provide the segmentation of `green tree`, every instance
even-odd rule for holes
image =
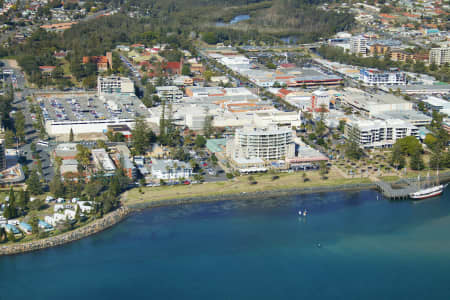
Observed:
[[[40,180],[40,178],[35,169],[34,168],[31,172],[29,177],[26,182],[27,184],[27,190],[33,195],[39,195],[43,193],[43,189],[42,184]]]
[[[208,115],[206,116],[205,117],[204,124],[204,128],[203,128],[205,136],[208,137],[210,137],[213,133],[214,132],[213,125],[213,117],[209,115]]]
[[[81,210],[78,204],[76,205],[75,216],[75,220],[78,222],[80,222],[81,218]]]
[[[355,127],[349,130],[349,140],[345,147],[345,152],[346,156],[350,158],[355,160],[359,160],[363,155],[364,153],[362,149],[360,148],[358,143],[359,129]]]
[[[191,71],[190,66],[189,64],[184,64],[182,68],[182,75],[189,76],[191,75]]]
[[[117,177],[115,176],[114,176],[111,181],[110,190],[111,195],[114,196],[118,196],[120,193],[121,189],[119,181]]]
[[[325,161],[321,161],[319,165],[319,172],[322,178],[322,179],[326,179],[326,174],[327,174],[329,170],[328,171],[328,167]]]
[[[391,155],[391,162],[390,160],[391,165],[395,166],[396,168],[397,169],[402,168],[404,167],[406,162],[405,159],[404,155],[402,151],[401,146],[397,145],[394,145],[393,148]]]
[[[144,119],[140,118],[136,118],[135,122],[135,126],[132,131],[132,135],[131,142],[134,149],[136,153],[141,154],[145,153],[145,152],[148,148],[150,143],[149,136],[149,130],[146,123]]]
[[[73,142],[74,140],[74,135],[72,127],[70,130],[69,137],[69,142]]]
[[[433,111],[432,115],[432,119],[431,126],[436,129],[440,129],[442,127],[442,123],[443,121],[444,115],[436,111]]]
[[[209,44],[217,44],[219,40],[218,39],[217,35],[213,32],[205,32],[207,33],[203,33],[202,37],[203,41]]]
[[[8,232],[7,235],[7,237],[8,241],[12,242],[16,242],[16,238],[14,234],[12,232]]]
[[[4,214],[3,214],[6,219],[16,218],[18,215],[18,213],[15,200],[15,194],[11,186],[9,194],[9,198],[6,208],[5,206]]]
[[[197,135],[197,136],[194,143],[197,148],[202,148],[206,145],[206,141],[205,137],[201,135]]]
[[[81,166],[82,166],[83,170],[86,170],[90,163],[91,153],[90,149],[78,143],[76,147],[77,149],[76,159]]]
[[[425,137],[424,142],[430,149],[434,149],[436,146],[438,141],[436,137],[432,134],[428,133]]]
[[[17,207],[21,209],[20,210],[24,211],[27,209],[29,201],[29,193],[23,190],[20,190],[19,193],[16,203],[17,203]]]
[[[425,166],[423,161],[421,152],[420,151],[416,151],[411,155],[410,164],[410,168],[413,170],[423,170]]]
[[[445,162],[444,157],[441,153],[440,151],[435,151],[431,156],[429,162],[429,168],[434,170],[443,169],[445,165]]]
[[[421,152],[423,151],[422,146],[416,137],[412,136],[408,136],[397,140],[394,146],[396,145],[399,146],[400,150],[403,154],[411,155],[416,152]]]
[[[216,153],[212,153],[211,157],[211,161],[213,165],[217,165],[218,161],[218,159],[216,155],[214,154]]]
[[[16,112],[14,116],[14,124],[16,131],[16,135],[19,140],[21,143],[25,142],[25,127],[26,123],[24,113],[20,110]]]
[[[39,220],[37,216],[33,213],[30,219],[30,225],[32,228],[32,234],[37,234],[39,231]]]
[[[7,129],[6,131],[5,129],[4,141],[5,139],[5,146],[6,148],[10,148],[14,147],[15,139],[14,134],[11,130]]]
[[[63,197],[65,193],[65,189],[64,185],[62,181],[62,177],[59,169],[57,169],[53,178],[49,185],[50,189],[50,191],[53,195],[56,198]],[[72,184],[74,183],[69,183]]]

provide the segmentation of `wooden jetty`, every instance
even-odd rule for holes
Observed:
[[[384,196],[391,199],[405,199],[409,197],[409,194],[419,191],[419,187],[414,183],[407,179],[403,179],[398,183],[402,182],[406,184],[406,186],[398,189],[393,188],[391,184],[383,181],[376,181],[375,183],[378,189],[382,192],[383,196]]]

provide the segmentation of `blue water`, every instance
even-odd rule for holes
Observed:
[[[132,216],[114,228],[95,236],[64,246],[24,255],[0,258],[0,299],[236,299],[450,299],[450,272],[450,194],[419,203],[378,200],[374,191],[306,195],[255,201],[240,201],[190,205],[152,209]],[[306,218],[299,218],[297,210],[306,208],[310,212]]]
[[[297,43],[298,39],[297,37],[293,36],[286,36],[288,37],[283,37],[279,39],[282,41],[286,44],[293,44]]]
[[[235,24],[242,21],[249,20],[250,18],[250,16],[248,15],[239,15],[235,17],[230,21],[230,24]]]
[[[238,15],[231,19],[229,23],[220,22],[216,22],[216,26],[221,27],[229,25],[232,25],[240,22],[243,21],[249,20],[251,18],[250,15],[245,14],[243,15]]]

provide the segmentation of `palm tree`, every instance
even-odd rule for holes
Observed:
[[[168,180],[170,181],[171,167],[168,165],[167,164],[165,168],[168,174]]]

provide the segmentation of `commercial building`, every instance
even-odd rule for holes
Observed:
[[[369,93],[353,88],[346,88],[339,97],[340,101],[345,105],[349,106],[353,108],[353,110],[357,111],[364,115],[369,116],[373,114],[389,111],[405,111],[413,109],[413,103],[405,100],[401,98],[394,95],[382,92],[373,93]]]
[[[244,127],[235,131],[235,136],[227,142],[227,156],[234,160],[242,158],[245,159],[251,159],[256,158],[261,159],[267,162],[279,160],[283,160],[294,157],[295,153],[295,145],[293,139],[293,131],[288,127],[269,126],[269,127],[260,128],[256,127]]]
[[[98,95],[117,93],[126,94],[130,94],[130,95],[135,93],[133,81],[128,78],[124,77],[113,76],[105,77],[100,77],[99,75],[97,86],[98,91]]]
[[[344,134],[347,139],[356,141],[361,148],[383,148],[390,147],[399,139],[409,136],[419,137],[419,129],[411,124],[404,121],[395,119],[387,120],[363,120],[359,119],[357,120],[351,120],[346,123]]]
[[[289,76],[277,76],[275,80],[279,82],[284,82],[289,87],[303,87],[326,86],[338,86],[343,84],[343,79],[337,75],[324,73],[324,72],[318,69],[312,68],[303,68],[301,69],[296,69],[291,71]]]
[[[164,101],[173,103],[182,101],[183,95],[183,91],[181,90],[176,86],[159,86],[161,87],[156,87],[156,91],[159,98]]]
[[[36,97],[44,118],[47,133],[52,136],[59,136],[67,138],[72,129],[74,136],[88,139],[92,136],[93,139],[97,139],[107,132],[109,126],[116,126],[125,125],[130,128],[133,128],[136,117],[148,118],[150,114],[144,104],[133,94],[103,94],[99,97],[92,94],[69,94],[65,95],[57,94],[53,97],[51,93],[50,95]]]
[[[330,100],[331,98],[329,92],[325,90],[317,90],[312,93],[311,102],[311,110],[317,112],[315,111],[320,111],[323,109],[328,110],[330,105]]]
[[[431,110],[440,112],[444,110],[446,111],[450,111],[450,102],[445,100],[444,99],[432,96],[430,96],[425,99],[421,100],[424,104],[426,108]]]
[[[92,149],[91,152],[93,160],[98,171],[103,171],[107,173],[115,172],[116,168],[116,167],[109,155],[104,148],[99,148],[101,149]]]
[[[77,151],[77,144],[75,143],[63,143],[57,145],[53,153],[55,157],[59,157],[63,160],[74,160],[76,159]]]
[[[253,116],[253,122],[256,126],[261,127],[277,126],[284,127],[300,127],[302,123],[301,116],[301,112],[294,111],[292,112],[287,112],[272,110],[264,111],[255,112]]]
[[[375,69],[360,69],[360,80],[366,84],[372,86],[385,85],[389,86],[396,85],[406,85],[406,74],[395,69],[391,69],[390,71],[383,71]]]
[[[419,95],[419,94],[423,95],[444,94],[449,93],[450,91],[450,84],[436,84],[432,85],[426,84],[407,84],[409,85],[404,85],[396,87],[402,94],[410,94],[414,95],[415,94]],[[386,87],[382,88],[387,91],[389,89]]]
[[[361,36],[354,36],[356,37],[352,37],[350,41],[350,52],[356,54],[366,55],[367,51],[367,41],[368,41],[365,37]]]
[[[188,163],[175,160],[166,160],[152,159],[152,167],[151,173],[153,178],[158,179],[168,180],[175,179],[183,179],[181,178],[187,179],[193,175],[193,168]]]
[[[394,110],[392,111],[386,111],[378,113],[373,114],[373,117],[377,119],[386,120],[395,119],[402,120],[411,124],[415,126],[425,126],[431,124],[432,117],[428,116],[421,112],[416,110]]]
[[[429,58],[429,63],[431,64],[442,65],[448,63],[450,63],[450,47],[446,46],[448,47],[434,48],[430,49]]]

